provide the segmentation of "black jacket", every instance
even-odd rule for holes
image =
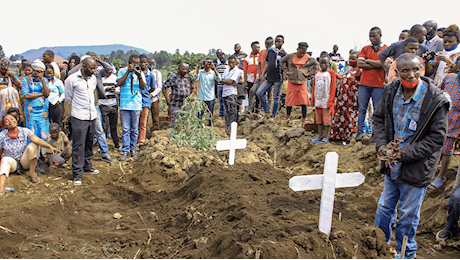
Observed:
[[[446,138],[447,126],[447,111],[449,110],[450,104],[444,93],[434,85],[431,79],[424,77],[419,77],[428,85],[427,92],[422,105],[416,131],[410,144],[404,147],[402,154],[402,163],[399,175],[394,182],[406,184],[417,187],[424,187],[430,184],[436,172],[438,163],[441,155],[441,149]],[[394,140],[394,123],[392,111],[394,97],[400,85],[400,79],[396,79],[391,83],[385,86],[384,92],[380,101],[373,115],[374,130],[374,134],[372,138],[375,141],[377,152],[380,146],[385,145]],[[390,169],[382,160],[381,165],[381,172],[385,174],[390,174]]]

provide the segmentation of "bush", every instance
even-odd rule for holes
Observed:
[[[211,151],[215,150],[216,142],[216,135],[213,129],[212,122],[211,113],[205,103],[196,97],[187,97],[184,101],[184,103],[181,109],[177,115],[174,127],[170,135],[170,140],[176,143],[178,147],[182,147],[186,146],[194,148],[201,151]],[[197,116],[203,111],[203,115],[201,119]],[[207,126],[209,119],[211,122],[210,126]]]

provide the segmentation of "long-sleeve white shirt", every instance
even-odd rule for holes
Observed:
[[[155,89],[154,91],[150,93],[152,103],[153,102],[157,102],[155,101],[159,100],[159,95],[162,91],[162,76],[161,72],[155,69],[154,69],[150,71],[154,74],[155,80]]]
[[[95,88],[96,90],[97,81],[96,77],[93,75],[86,80],[82,75],[81,70],[69,76],[68,77],[65,82],[65,101],[72,105],[71,114],[74,117],[80,120],[92,120],[96,118],[97,114],[95,106],[94,93]]]

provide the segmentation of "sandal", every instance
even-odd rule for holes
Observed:
[[[38,183],[40,181],[39,177],[35,174],[34,176],[30,176],[31,178],[32,183]]]
[[[283,122],[283,126],[287,126],[287,127],[291,126],[291,118],[287,118],[285,122]]]
[[[436,177],[431,183],[428,187],[430,189],[434,190],[440,187],[444,184],[447,179],[445,176],[444,179],[439,179],[441,178]]]

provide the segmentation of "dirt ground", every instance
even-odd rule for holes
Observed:
[[[96,147],[93,162],[94,168],[101,170],[100,175],[84,175],[82,186],[75,187],[72,183],[72,175],[69,167],[47,172],[38,184],[32,184],[26,175],[11,175],[6,185],[17,190],[0,198],[1,217],[0,226],[10,231],[0,230],[0,258],[322,258],[392,258],[395,241],[389,247],[385,242],[383,231],[373,225],[377,202],[383,187],[383,178],[378,172],[378,162],[374,145],[368,143],[370,137],[365,137],[362,142],[351,141],[348,145],[332,144],[312,144],[308,141],[316,135],[312,132],[306,132],[295,126],[281,126],[282,114],[272,122],[256,117],[246,118],[239,124],[238,137],[248,139],[248,148],[236,152],[235,166],[227,166],[228,152],[199,152],[190,148],[179,148],[168,140],[168,129],[153,133],[139,159],[119,162],[120,155],[111,148],[110,153],[116,161],[110,164],[101,161]],[[339,153],[338,172],[362,172],[366,177],[365,183],[358,187],[336,190],[332,230],[330,239],[317,230],[321,191],[294,192],[288,188],[288,179],[298,174],[322,174],[325,154],[332,151]],[[443,195],[451,189],[456,173],[451,168],[447,174],[448,182],[436,191],[429,190],[422,208],[421,219],[416,239],[419,245],[416,258],[459,258],[460,242],[456,237],[441,244],[435,241],[435,233],[445,225],[447,214],[447,203]],[[219,138],[226,138],[223,119],[215,117],[215,129]],[[455,155],[452,166],[460,161]],[[309,118],[313,113],[309,107]]]

